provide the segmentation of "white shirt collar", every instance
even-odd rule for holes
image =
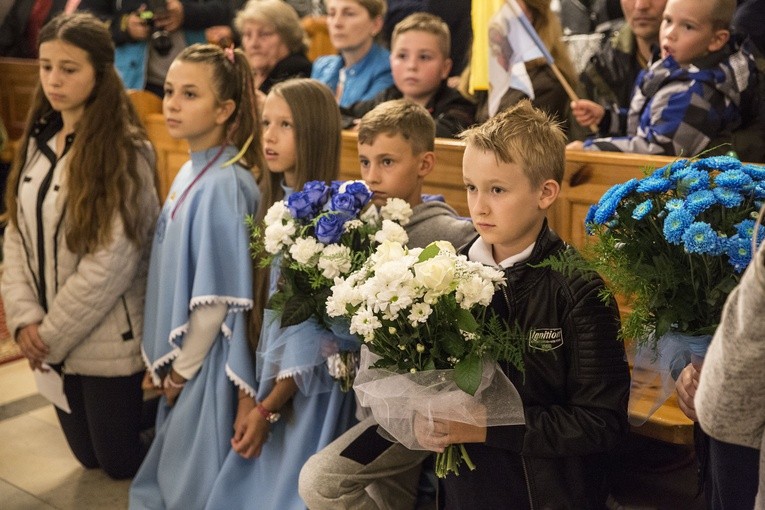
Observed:
[[[498,265],[494,260],[492,252],[492,245],[486,243],[480,235],[470,248],[468,252],[468,259],[474,261],[495,267],[508,268],[514,265],[526,261],[530,256],[536,243],[533,243],[521,252],[502,260]]]

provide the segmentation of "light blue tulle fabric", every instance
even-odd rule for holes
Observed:
[[[645,423],[654,412],[665,403],[675,390],[675,384],[680,372],[691,362],[692,357],[703,358],[712,339],[711,335],[692,336],[670,331],[662,336],[657,342],[655,351],[650,347],[651,341],[647,342],[645,346],[637,349],[634,356],[629,403],[630,425],[639,426]]]

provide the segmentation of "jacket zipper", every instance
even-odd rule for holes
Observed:
[[[128,307],[126,301],[124,294],[121,297],[121,299],[127,320],[128,328],[127,332],[122,333],[122,337],[124,341],[128,341],[134,339],[133,328]]]
[[[530,510],[534,510],[534,502],[532,496],[531,486],[530,486],[528,473],[525,458],[521,455],[522,464],[526,486],[529,503]]]
[[[41,182],[38,192],[36,207],[37,249],[38,265],[38,270],[39,274],[38,278],[39,294],[38,298],[41,306],[47,314],[48,309],[47,296],[47,289],[45,260],[46,256],[44,223],[43,212],[44,202],[50,189],[52,182],[54,173],[61,160],[68,152],[73,141],[72,135],[65,136],[65,145],[60,157],[57,157],[55,153],[49,148],[46,142],[41,143],[37,139],[38,150],[44,154],[51,164],[49,171]],[[54,254],[57,259],[57,240],[55,236],[53,237]],[[54,264],[54,273],[57,273],[57,268]],[[55,280],[54,284],[57,286],[57,276]],[[58,225],[55,230],[58,232]]]
[[[534,510],[534,502],[532,497],[532,493],[526,464],[525,459],[522,454],[520,455],[522,463],[524,477],[524,481],[526,486],[530,510]],[[508,316],[512,312],[512,308],[510,302],[507,285],[502,287],[503,296],[505,300],[508,311]]]

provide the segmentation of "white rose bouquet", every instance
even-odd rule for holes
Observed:
[[[280,313],[282,327],[298,324],[313,316],[327,329],[343,330],[326,316],[326,301],[335,278],[347,275],[359,268],[380,242],[390,240],[406,243],[408,238],[403,226],[408,222],[412,212],[410,205],[402,199],[388,199],[388,203],[378,211],[370,202],[372,193],[363,181],[335,181],[330,186],[321,181],[312,181],[305,184],[302,190],[293,193],[286,199],[270,207],[261,225],[255,224],[253,217],[247,218],[251,234],[250,251],[261,267],[279,264],[280,279],[277,291],[270,298],[268,306]],[[351,386],[357,362],[357,354],[351,349],[327,354],[330,374],[340,381],[346,392]]]
[[[395,439],[411,449],[425,449],[413,434],[414,417],[419,414],[431,419],[439,417],[484,426],[506,425],[524,423],[522,405],[515,389],[497,364],[497,360],[508,361],[522,371],[524,335],[517,327],[510,327],[491,312],[489,306],[496,290],[505,284],[502,272],[456,254],[452,245],[447,242],[436,242],[423,249],[407,249],[401,243],[385,240],[358,270],[345,277],[337,278],[327,301],[327,312],[330,317],[348,317],[351,332],[360,335],[366,344],[354,386],[362,405],[370,407],[379,424]],[[463,460],[470,469],[474,468],[463,445],[451,445],[436,457],[436,473],[440,478],[457,471]]]

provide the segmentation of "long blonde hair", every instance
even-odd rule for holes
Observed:
[[[68,248],[73,252],[81,255],[92,252],[111,241],[112,224],[116,215],[120,215],[126,237],[138,246],[145,241],[145,211],[139,208],[139,198],[147,184],[138,171],[136,161],[138,149],[148,145],[147,136],[114,68],[114,48],[109,31],[97,18],[87,13],[59,14],[41,29],[38,44],[59,40],[84,50],[95,71],[95,87],[86,102],[83,114],[76,126],[68,164],[64,174],[67,184],[65,237]],[[18,228],[18,187],[25,164],[33,125],[57,115],[38,83],[21,142],[21,146],[9,176],[5,197],[8,220]],[[154,185],[156,191],[158,180],[155,170]]]
[[[339,172],[341,141],[341,122],[340,111],[334,98],[326,86],[315,80],[303,78],[296,78],[277,83],[269,93],[283,98],[290,108],[293,119],[296,153],[295,173],[296,177],[295,190],[300,190],[306,182],[314,180],[324,181],[328,184],[338,176]],[[256,260],[254,271],[254,304],[251,319],[250,341],[254,351],[257,345],[263,317],[263,312],[268,298],[269,280],[269,268],[259,268]],[[281,185],[282,175],[265,169],[260,183],[261,199],[256,217],[258,225],[262,222],[268,209],[276,202],[284,198],[284,192]]]

